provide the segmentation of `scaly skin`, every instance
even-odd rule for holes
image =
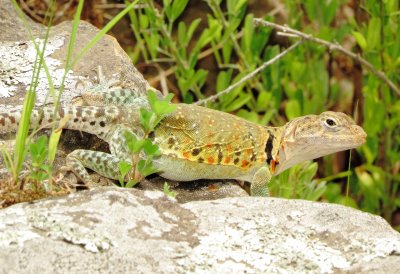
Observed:
[[[160,148],[161,156],[154,160],[155,167],[161,171],[160,175],[169,179],[181,181],[189,181],[199,179],[240,179],[251,183],[251,195],[268,196],[267,184],[273,176],[300,162],[320,157],[332,153],[357,147],[365,142],[366,135],[363,129],[355,124],[346,114],[335,112],[325,112],[319,115],[310,115],[297,118],[280,127],[264,127],[226,113],[193,105],[179,104],[174,112],[162,120],[150,137]],[[132,158],[125,141],[125,132],[130,132],[140,137],[142,133],[140,126],[138,110],[142,107],[148,107],[146,99],[134,90],[124,90],[104,83],[82,94],[82,99],[88,106],[61,107],[56,115],[57,120],[69,116],[64,128],[83,131],[94,134],[109,143],[111,154],[87,150],[75,150],[67,156],[66,165],[82,180],[89,186],[92,182],[85,168],[91,169],[103,176],[113,179],[118,179],[119,175],[118,163],[123,160],[130,162]],[[20,118],[20,112],[0,113],[0,134],[16,131]],[[37,110],[33,111],[31,125],[38,121],[41,126],[49,127],[53,121],[53,109],[44,107],[42,117]]]

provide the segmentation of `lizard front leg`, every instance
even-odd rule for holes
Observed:
[[[251,196],[261,196],[268,197],[269,195],[269,191],[267,186],[272,177],[269,169],[266,165],[257,170],[253,177],[250,188],[250,192]]]

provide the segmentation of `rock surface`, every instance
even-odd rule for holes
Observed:
[[[190,202],[182,205],[158,192],[109,188],[78,192],[65,197],[39,201],[29,204],[19,204],[0,211],[0,273],[199,273],[359,273],[400,273],[400,236],[382,218],[338,205],[284,199],[247,197],[206,201]]]
[[[0,110],[8,106],[12,102],[16,105],[21,104],[31,80],[36,54],[33,42],[22,21],[9,0],[0,0],[0,47],[0,94]],[[123,86],[136,89],[145,93],[149,87],[148,83],[132,64],[131,60],[113,37],[106,35],[87,52],[67,75],[65,82],[65,91],[61,98],[62,102],[70,103],[72,98],[79,95],[83,88],[79,83],[83,80],[88,80],[95,84],[96,80],[96,71],[100,65],[107,80],[113,78],[120,80]],[[60,86],[64,70],[69,44],[72,27],[72,22],[68,21],[52,27],[46,44],[45,61],[52,79],[56,88]],[[87,45],[89,41],[93,39],[99,30],[87,22],[80,21],[74,48],[74,56]],[[42,105],[49,90],[49,84],[44,70],[39,76],[36,100],[36,105]],[[43,45],[47,27],[34,23],[31,19],[26,18],[28,24],[32,29],[32,33],[37,45]],[[50,96],[47,103],[55,99]],[[7,100],[3,98],[13,96]]]

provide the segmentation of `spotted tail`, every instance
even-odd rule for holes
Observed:
[[[57,121],[64,120],[63,128],[82,131],[97,135],[101,138],[108,130],[109,132],[111,126],[123,116],[123,110],[119,107],[107,106],[109,107],[83,106],[73,106],[69,107],[60,107],[54,118],[54,108],[50,107],[45,107],[41,109],[34,109],[31,114],[30,127],[32,128],[37,125],[40,128],[52,128],[55,120]],[[0,113],[0,134],[16,132],[22,117],[22,111],[18,110],[13,110],[7,113]],[[56,127],[59,126],[57,122]]]

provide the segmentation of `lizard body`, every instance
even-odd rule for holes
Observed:
[[[343,113],[327,111],[319,115],[309,115],[297,118],[280,127],[267,127],[255,124],[230,114],[194,105],[178,104],[175,111],[162,120],[150,136],[151,140],[160,147],[161,155],[154,159],[153,165],[160,171],[160,175],[168,179],[183,181],[189,181],[199,179],[238,179],[251,182],[251,195],[268,195],[267,184],[273,176],[300,162],[320,157],[332,153],[357,147],[365,142],[366,135],[363,129],[355,124],[353,120]],[[113,179],[118,179],[119,175],[118,163],[123,160],[130,162],[132,157],[128,150],[125,138],[125,132],[130,132],[137,136],[142,134],[139,116],[139,107],[148,107],[146,99],[135,91],[115,88],[109,89],[94,89],[82,94],[82,98],[90,106],[80,106],[60,107],[56,115],[56,121],[68,115],[69,119],[62,127],[94,134],[110,144],[110,153],[78,149],[67,155],[66,164],[81,180],[90,185],[91,180],[85,168],[91,169],[103,176]],[[15,132],[21,117],[18,111],[8,113],[0,113],[0,134]],[[41,110],[33,110],[31,124],[38,122],[43,127],[50,127],[53,120],[53,108],[45,107]]]

